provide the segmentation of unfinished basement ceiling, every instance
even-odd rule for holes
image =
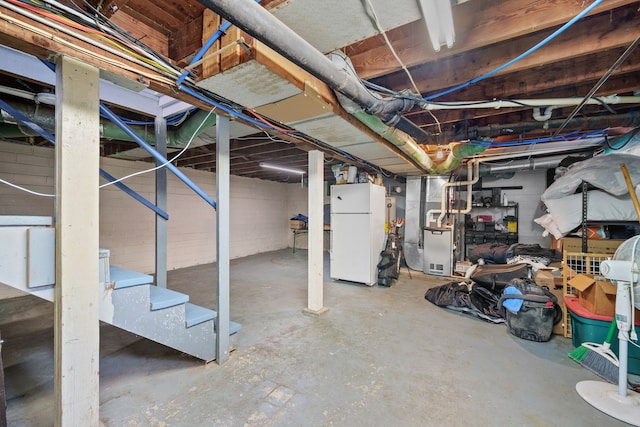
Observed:
[[[612,71],[611,67],[640,34],[639,1],[615,0],[599,1],[594,9],[547,43],[514,64],[477,81],[478,77],[491,72],[544,40],[595,2],[505,0],[452,2],[456,37],[453,47],[433,51],[417,0],[370,0],[384,32],[409,71],[422,97],[443,103],[495,100],[550,100],[539,112],[530,106],[442,109],[438,104],[418,105],[401,114],[431,137],[428,145],[420,148],[433,156],[438,145],[475,139],[491,141],[497,151],[502,143],[551,136],[574,109],[573,105],[552,106],[553,98],[583,98],[601,78],[604,82],[594,95],[600,98],[614,94],[629,97],[640,94],[640,52],[635,48]],[[237,43],[193,71],[194,84],[252,119],[256,113],[275,126],[268,130],[242,118],[233,120],[231,174],[281,181],[296,181],[298,177],[261,169],[259,163],[268,162],[306,170],[307,150],[322,149],[328,159],[325,175],[330,180],[332,164],[342,162],[358,164],[361,159],[371,164],[365,170],[405,176],[427,173],[412,158],[357,121],[342,109],[324,83],[265,47],[262,42],[232,27],[209,52]],[[175,79],[145,71],[139,74],[137,64],[125,67],[114,65],[62,42],[67,39],[84,48],[88,46],[57,30],[59,42],[37,38],[15,22],[25,22],[42,31],[52,31],[45,18],[40,23],[15,11],[20,3],[0,2],[0,47],[1,87],[37,92],[52,88],[54,73],[13,65],[11,47],[35,57],[51,60],[58,51],[105,69],[103,85],[115,87],[113,93],[104,92],[107,99],[120,105],[122,114],[138,120],[187,110],[189,103],[203,109],[212,108],[179,91]],[[359,78],[397,93],[414,88],[374,23],[368,0],[326,0],[320,8],[315,0],[265,0],[261,4],[323,54],[338,48],[349,57]],[[218,26],[217,15],[197,1],[135,1],[110,0],[87,2],[101,8],[101,13],[160,54],[179,70],[186,66]],[[584,106],[562,132],[590,132],[610,128],[639,126],[638,102],[610,105],[603,102]],[[215,127],[204,132],[177,161],[177,165],[215,171]],[[133,159],[150,159],[131,142],[103,139],[103,152],[107,155]],[[17,142],[42,143],[36,136],[12,137]],[[556,152],[569,152],[580,144],[559,144]],[[0,99],[25,102],[20,100],[0,91]],[[472,80],[476,81],[461,89],[444,93]],[[62,1],[72,9],[75,3]],[[84,6],[84,12],[95,12]]]
[[[270,11],[280,20],[320,51],[326,53],[374,36],[378,33],[365,0],[324,0],[319,7],[318,1],[310,0],[292,0],[275,7]],[[398,0],[391,2],[384,0],[370,0],[383,30],[387,31],[415,21],[421,17],[420,9],[416,0]]]

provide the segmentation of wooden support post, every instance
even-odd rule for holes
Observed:
[[[309,215],[308,228],[308,307],[302,311],[306,314],[315,315],[319,315],[327,311],[323,304],[323,244],[324,238],[323,234],[324,212],[323,204],[324,184],[324,157],[322,152],[317,150],[313,150],[308,153],[309,172],[308,183],[308,211]]]
[[[59,427],[66,426],[99,426],[99,304],[99,199],[98,195],[99,173],[99,75],[98,69],[65,56],[60,56],[57,61],[56,80],[56,110],[55,181],[56,203],[55,227],[56,231],[56,266],[54,348],[55,425]]]

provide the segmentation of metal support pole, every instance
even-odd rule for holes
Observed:
[[[155,216],[156,234],[155,269],[155,278],[156,286],[166,288],[167,286],[167,220],[157,215]],[[155,170],[156,186],[156,204],[159,209],[167,211],[167,172],[165,167]],[[156,117],[155,123],[156,149],[161,156],[167,158],[167,125],[166,120],[162,117]],[[156,160],[157,166],[162,164],[161,160]]]
[[[157,151],[132,130],[116,115],[104,105],[100,104],[100,112],[115,124],[137,143],[142,148],[146,151],[155,159],[164,163],[166,162],[166,158],[159,155]],[[215,209],[216,207],[216,202],[203,191],[181,171],[176,167],[170,163],[166,163],[166,168],[170,170],[177,177],[203,199]]]
[[[229,291],[230,269],[229,235],[230,221],[230,154],[229,131],[229,117],[222,115],[217,115],[216,126],[216,188],[218,202],[216,228],[217,258],[217,294],[216,343],[216,360],[218,364],[222,364],[228,360],[230,347],[229,337],[230,305]]]

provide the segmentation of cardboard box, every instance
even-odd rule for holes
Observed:
[[[545,287],[557,298],[557,302],[562,312],[562,316],[560,321],[554,325],[552,333],[556,335],[564,335],[564,328],[565,326],[563,322],[565,318],[566,308],[563,299],[562,276],[558,276],[559,270],[556,268],[539,268],[534,278],[535,282],[538,286]]]
[[[587,241],[588,253],[607,254],[614,254],[616,250],[624,240],[602,239],[588,239]],[[562,239],[562,249],[566,252],[573,252],[578,253],[582,252],[582,239],[578,237],[566,237]]]
[[[596,280],[593,276],[583,274],[579,274],[568,281],[568,284],[578,290],[578,299],[580,304],[592,313],[605,316],[613,316],[615,312],[616,286],[609,281]]]
[[[290,229],[306,229],[306,224],[304,221],[300,220],[290,220]]]
[[[555,289],[555,282],[553,273],[553,269],[549,268],[539,268],[534,278],[536,284],[542,287],[546,287],[550,290]]]
[[[564,303],[563,292],[562,288],[558,289],[550,289],[551,293],[555,295],[557,299],[557,303],[560,308],[562,312],[562,316],[559,322],[554,325],[552,332],[553,334],[558,335],[564,336],[564,331],[565,327],[564,323],[564,319],[569,318],[565,316],[567,308]]]
[[[472,263],[468,261],[457,261],[455,265],[455,272],[458,273],[462,273],[463,276],[472,265]]]

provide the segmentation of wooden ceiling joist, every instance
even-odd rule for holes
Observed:
[[[441,60],[447,57],[462,55],[471,50],[511,40],[529,33],[533,27],[537,31],[546,30],[566,23],[583,10],[584,4],[571,0],[562,0],[551,2],[532,2],[528,0],[502,0],[498,2],[469,1],[453,8],[456,31],[456,43],[452,49],[444,49],[437,53],[424,48],[423,40],[427,40],[428,36],[424,21],[419,20],[389,31],[388,36],[403,62],[408,67]],[[351,60],[359,76],[365,80],[400,71],[400,66],[380,36],[368,41],[355,43],[343,49]],[[608,0],[596,8],[590,15],[637,3],[633,0]]]

